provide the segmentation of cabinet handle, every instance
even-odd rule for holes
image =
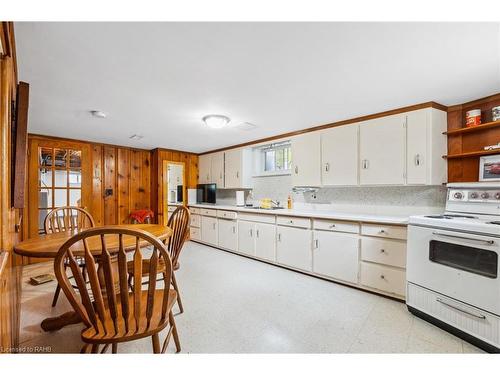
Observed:
[[[328,227],[330,228],[334,228],[337,226],[334,224],[332,224]]]
[[[236,228],[234,225],[232,228],[233,234],[237,233],[236,232]]]
[[[319,247],[319,241],[320,240],[316,239],[314,241],[314,249],[318,249]]]
[[[256,237],[259,238],[259,231],[257,228],[256,233]]]
[[[295,174],[298,174],[298,166],[295,166]]]
[[[293,220],[289,220],[288,222],[289,224],[293,224]]]
[[[382,279],[385,279],[385,276],[384,275],[380,275],[381,280]]]
[[[249,231],[250,237],[253,237],[253,229],[250,229]]]
[[[239,178],[239,172],[236,172],[236,178]]]
[[[329,172],[330,168],[330,167],[329,163],[325,163],[325,171],[328,172]]]
[[[278,241],[281,242],[281,233],[278,233]]]
[[[213,228],[215,231],[216,227],[216,224],[214,222],[213,224]]]
[[[381,254],[382,253],[385,253],[385,249],[380,249]]]
[[[383,234],[387,232],[383,229],[382,229],[378,232],[381,234]]]
[[[418,154],[415,155],[415,159],[414,161],[416,166],[420,166],[421,162],[420,161],[420,155]]]

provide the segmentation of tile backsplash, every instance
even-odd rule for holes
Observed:
[[[446,198],[446,187],[442,186],[384,186],[362,187],[329,187],[321,188],[315,193],[292,193],[292,180],[290,175],[281,176],[253,177],[254,187],[252,191],[253,199],[258,200],[264,198],[269,198],[280,201],[285,207],[288,195],[292,194],[293,201],[304,206],[313,205],[359,205],[382,206],[395,206],[444,207]],[[235,190],[229,189],[217,190],[217,204],[235,204]],[[246,190],[246,200],[250,194],[250,190]]]

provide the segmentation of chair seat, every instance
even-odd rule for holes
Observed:
[[[149,274],[150,260],[145,258],[142,262],[142,275],[144,276]],[[163,258],[160,258],[158,262],[157,271],[157,273],[163,273],[165,270],[165,264]],[[128,263],[127,261],[127,270],[128,274],[133,276],[134,274],[134,263],[133,261],[129,261]],[[173,265],[173,271],[178,270],[180,266],[180,265],[178,261],[177,263]]]
[[[125,321],[122,317],[121,312],[121,304],[118,302],[118,317],[117,331],[116,333],[112,318],[108,318],[103,322],[98,320],[98,333],[93,326],[83,330],[81,334],[82,340],[87,343],[97,343],[101,344],[123,342],[134,340],[150,336],[163,330],[169,323],[169,313],[175,303],[177,298],[177,294],[175,290],[169,289],[169,301],[164,319],[161,318],[162,305],[163,299],[163,289],[155,291],[154,299],[155,301],[151,320],[148,327],[145,310],[141,312],[138,327],[134,315],[134,307],[133,294],[129,293],[129,304],[130,312],[128,321],[129,325],[128,331],[126,330]],[[144,310],[147,305],[148,291],[144,290],[141,295],[141,308]],[[109,315],[109,309],[106,314]],[[116,299],[119,300],[119,295]],[[103,326],[106,328],[104,331]]]

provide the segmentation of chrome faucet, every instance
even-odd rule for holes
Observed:
[[[271,200],[271,202],[274,206],[275,204],[275,207],[280,207],[280,201],[277,201]]]

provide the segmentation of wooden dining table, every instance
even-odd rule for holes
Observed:
[[[45,234],[20,242],[14,246],[14,252],[18,255],[35,258],[48,258],[55,259],[60,247],[70,238],[80,231],[75,230],[50,234]],[[53,331],[58,330],[69,324],[75,324],[81,322],[81,319],[76,312],[70,311],[56,317],[45,318],[41,323],[41,326],[44,331]],[[163,241],[167,241],[173,231],[167,226],[155,224],[130,224],[126,225],[113,225],[108,227],[135,229],[143,230]],[[119,242],[117,236],[105,235],[106,247],[111,254],[118,251]],[[89,250],[97,255],[101,253],[101,242],[100,237],[96,237],[87,239]],[[124,236],[123,241],[125,251],[131,251],[135,249],[136,243],[136,237]],[[83,243],[79,242],[74,244],[71,248],[74,255],[84,255]],[[141,247],[149,246],[149,242],[142,241],[138,242]]]

